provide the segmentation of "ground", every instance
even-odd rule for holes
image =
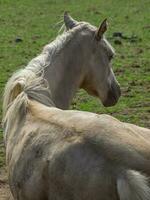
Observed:
[[[2,96],[5,83],[14,71],[24,66],[35,56],[40,52],[43,46],[54,39],[58,33],[60,26],[59,22],[61,23],[64,10],[70,11],[73,17],[79,20],[84,20],[98,26],[101,21],[107,17],[109,24],[109,29],[106,36],[115,49],[116,51],[116,57],[113,62],[113,68],[117,78],[120,83],[122,91],[122,96],[117,105],[111,108],[104,108],[97,99],[89,96],[83,91],[79,91],[72,104],[73,109],[85,110],[98,113],[107,113],[114,116],[123,121],[133,123],[142,126],[150,128],[150,68],[149,55],[150,47],[149,43],[150,39],[150,0],[137,0],[129,1],[111,0],[107,1],[101,0],[43,0],[44,1],[38,0],[19,0],[1,0],[0,3],[0,84],[0,122],[2,117]],[[5,157],[2,133],[2,129],[0,126],[0,200],[9,198],[1,197],[7,195],[8,188],[7,183],[7,176],[5,172]]]

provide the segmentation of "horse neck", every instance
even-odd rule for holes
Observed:
[[[68,44],[62,49],[58,52],[57,51],[57,55],[54,60],[45,70],[45,78],[47,79],[51,91],[52,99],[56,107],[63,109],[68,109],[71,102],[77,90],[80,86],[83,79],[83,68],[84,62],[83,64],[84,56],[81,49],[82,48],[79,48],[78,44],[72,43],[71,42]]]

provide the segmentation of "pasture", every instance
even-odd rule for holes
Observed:
[[[2,106],[2,98],[4,85],[13,72],[18,69],[25,66],[31,59],[41,52],[43,46],[53,40],[56,36],[61,25],[58,22],[62,21],[63,11],[68,10],[75,19],[87,21],[98,26],[101,21],[107,17],[109,22],[109,29],[106,35],[108,39],[116,51],[116,56],[113,62],[113,67],[117,78],[121,86],[122,92],[122,96],[116,106],[109,108],[104,108],[96,98],[88,96],[84,91],[80,90],[72,103],[72,108],[75,109],[84,110],[99,113],[107,113],[114,116],[123,121],[132,123],[150,128],[150,68],[149,55],[150,47],[149,43],[150,39],[150,15],[150,4],[149,0],[136,0],[130,1],[108,0],[110,1],[96,0],[91,1],[89,0],[45,0],[41,1],[25,0],[14,1],[8,0],[1,0],[0,3],[0,65],[0,111]],[[0,129],[0,169],[4,166],[5,161],[4,154],[4,148],[2,136],[2,129]],[[0,120],[1,122],[2,111],[0,113]]]

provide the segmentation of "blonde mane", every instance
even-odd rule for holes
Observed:
[[[54,63],[56,56],[60,54],[59,53],[64,47],[72,38],[79,31],[87,26],[87,24],[84,24],[80,25],[74,29],[63,33],[63,34],[58,36],[54,41],[45,46],[42,52],[36,57],[32,59],[24,69],[20,69],[15,73],[12,76],[8,81],[5,87],[3,98],[3,122],[6,135],[12,125],[20,109],[26,110],[28,102],[28,98],[34,99],[35,100],[45,105],[50,106],[55,106],[51,99],[51,93],[48,85],[46,80],[45,80],[43,75],[44,73],[44,69],[47,67],[53,67],[53,61]],[[5,127],[6,123],[7,121],[7,128]]]

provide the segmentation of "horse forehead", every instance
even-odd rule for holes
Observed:
[[[90,32],[94,32],[98,29],[93,25],[91,25],[91,24],[87,22],[82,21],[78,23],[77,28],[78,29],[80,29],[80,31]]]

